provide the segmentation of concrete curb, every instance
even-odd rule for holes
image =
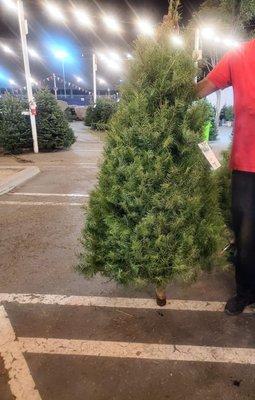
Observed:
[[[10,177],[5,178],[4,180],[0,182],[0,195],[2,195],[10,191],[16,187],[22,184],[36,175],[40,172],[39,168],[35,166],[25,167],[24,168],[20,167],[6,166],[1,166],[1,169],[6,168],[8,169],[19,170],[22,168],[22,170],[17,172],[17,173]]]

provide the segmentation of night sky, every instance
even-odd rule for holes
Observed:
[[[104,49],[108,48],[124,52],[132,51],[132,43],[136,36],[136,32],[133,22],[137,15],[146,17],[157,24],[166,13],[168,8],[168,0],[93,0],[79,1],[57,0],[53,2],[59,5],[67,18],[67,25],[59,23],[49,18],[43,6],[43,0],[24,0],[25,7],[29,24],[29,45],[37,50],[42,56],[43,62],[31,61],[31,72],[33,77],[40,81],[53,73],[61,76],[61,65],[53,56],[51,48],[56,47],[65,48],[72,55],[66,66],[68,80],[75,82],[74,75],[81,76],[85,82],[83,86],[89,89],[91,85],[91,49]],[[16,57],[12,57],[2,53],[0,65],[0,78],[6,76],[16,81],[20,85],[24,85],[24,77],[22,61],[20,50],[18,25],[15,14],[0,5],[0,41],[15,49]],[[96,28],[91,32],[77,25],[72,15],[71,8],[74,4],[89,11],[94,18]],[[123,33],[118,35],[109,32],[104,28],[100,18],[102,11],[116,16],[122,21]],[[183,0],[182,9],[183,23],[187,22],[203,0]],[[112,84],[116,83],[121,76],[113,76],[102,69],[98,72]]]

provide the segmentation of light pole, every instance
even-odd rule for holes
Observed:
[[[97,57],[95,53],[93,53],[93,85],[93,100],[95,106],[97,103]]]
[[[53,76],[54,88],[54,93],[56,100],[57,98],[57,91],[58,89],[56,83],[56,76],[54,72]]]
[[[25,19],[23,1],[21,0],[17,0],[18,14],[20,32],[22,49],[24,65],[26,82],[28,101],[29,105],[31,125],[33,140],[33,144],[34,152],[37,153],[39,152],[38,145],[37,131],[35,114],[36,106],[33,95],[30,69],[29,60],[27,41],[28,27],[27,20]]]
[[[66,90],[66,83],[65,68],[64,59],[62,59],[62,64],[63,78],[64,90],[64,94],[65,98],[67,97]]]
[[[68,53],[64,50],[57,50],[55,53],[55,57],[60,60],[61,60],[62,66],[63,79],[64,87],[64,94],[65,98],[67,97],[66,88],[66,84],[65,67],[65,60],[67,59],[68,55]]]
[[[196,71],[198,68],[198,64],[200,60],[202,60],[203,55],[202,54],[202,50],[200,47],[200,40],[201,42],[200,33],[200,28],[196,28],[195,33],[195,42],[194,51],[193,55],[194,55]],[[198,76],[196,76],[195,78],[195,82],[196,84],[198,80]]]

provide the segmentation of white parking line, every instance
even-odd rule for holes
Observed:
[[[91,196],[88,194],[81,194],[71,193],[65,194],[47,193],[32,193],[14,192],[10,192],[12,193],[8,193],[8,195],[21,196],[30,196],[37,197],[35,196],[44,197],[42,196],[49,197],[51,196],[56,197],[73,197],[84,198],[88,198]]]
[[[156,303],[155,299],[133,298],[101,297],[102,296],[68,296],[62,295],[40,294],[16,294],[0,293],[0,303],[4,303],[35,304],[58,305],[62,306],[66,305],[71,306],[83,306],[117,308],[144,309],[161,309]],[[184,311],[203,312],[223,312],[225,304],[224,302],[198,301],[192,300],[183,300],[171,299],[173,300],[168,300],[166,306],[162,310]],[[246,308],[245,313],[251,313],[255,311],[250,308]]]
[[[199,346],[173,345],[149,344],[141,343],[119,342],[101,341],[79,340],[35,338],[19,338],[19,343],[23,352],[42,354],[47,354],[87,356],[136,359],[140,359],[195,362],[225,363],[232,364],[242,364],[255,365],[255,349],[249,348],[227,348]]]
[[[31,206],[78,206],[80,207],[84,205],[81,203],[73,203],[64,202],[66,203],[54,202],[30,202],[12,201],[0,201],[0,205],[12,205]]]
[[[2,357],[4,362],[5,368],[8,372],[9,376],[9,380],[8,382],[12,394],[16,400],[41,400],[39,393],[35,388],[35,383],[31,375],[28,367],[24,357],[20,348],[20,345],[16,338],[15,334],[8,317],[3,306],[0,306],[0,354]]]

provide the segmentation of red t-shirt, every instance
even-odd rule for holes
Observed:
[[[234,94],[235,123],[231,162],[231,169],[236,170],[250,172],[255,172],[255,39],[244,44],[238,49],[232,52],[227,53],[210,74],[209,72],[208,79],[219,89],[223,89],[229,86],[233,86]]]

